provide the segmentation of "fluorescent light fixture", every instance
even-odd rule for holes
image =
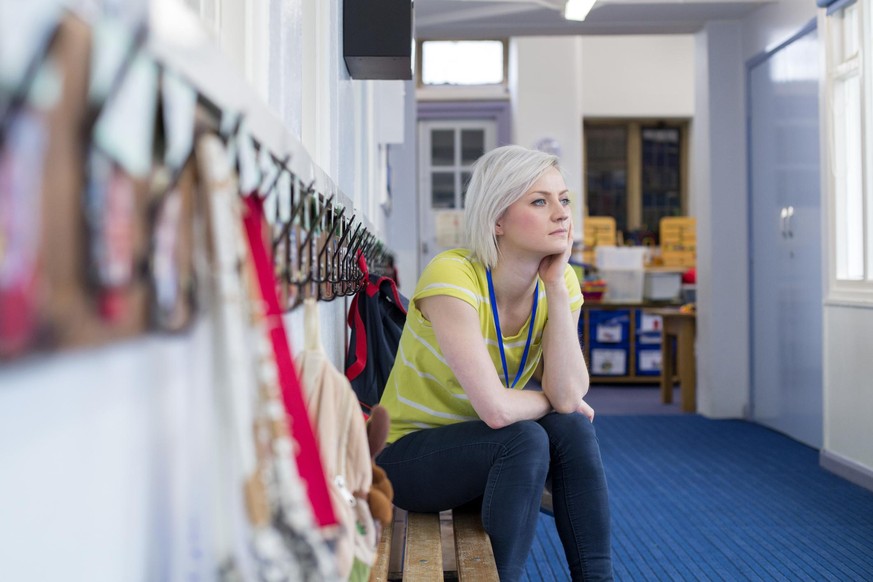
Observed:
[[[597,0],[567,0],[564,10],[564,18],[568,20],[581,21],[583,22]]]

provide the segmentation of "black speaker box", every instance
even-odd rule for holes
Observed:
[[[412,45],[412,0],[343,0],[343,53],[345,62],[352,79],[412,79],[411,59]]]

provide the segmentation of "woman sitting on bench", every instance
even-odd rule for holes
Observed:
[[[593,424],[594,410],[583,401],[590,381],[576,332],[582,300],[578,279],[568,264],[573,231],[567,188],[555,156],[513,145],[492,150],[477,161],[466,195],[465,233],[470,248],[442,252],[425,268],[412,298],[395,363],[381,400],[391,416],[390,445],[376,458],[394,485],[396,506],[415,512],[438,512],[474,502],[481,503],[482,524],[489,535],[501,581],[513,581],[521,578],[535,533],[543,487],[550,480],[555,520],[573,580],[608,580],[612,578],[608,492]],[[523,390],[532,377],[540,380],[542,390]]]

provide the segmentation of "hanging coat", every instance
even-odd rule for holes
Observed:
[[[372,482],[372,467],[365,422],[354,393],[346,377],[330,362],[319,340],[317,304],[312,298],[304,301],[305,337],[305,350],[297,357],[297,368],[300,372],[307,405],[316,433],[336,512],[342,528],[337,538],[337,557],[340,576],[347,577],[351,572],[368,574],[375,558],[375,551],[378,543],[375,524],[369,509],[367,498]]]

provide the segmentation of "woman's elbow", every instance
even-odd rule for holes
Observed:
[[[489,428],[496,430],[508,426],[510,422],[506,415],[501,413],[501,411],[497,409],[491,409],[479,417],[483,420]]]
[[[476,409],[479,417],[489,428],[496,429],[504,428],[513,422],[509,415],[504,405],[498,398],[481,403]]]
[[[559,392],[558,394],[553,394],[550,398],[551,405],[555,412],[562,414],[569,414],[577,411],[580,405],[586,390],[582,390],[575,386],[574,388]]]

